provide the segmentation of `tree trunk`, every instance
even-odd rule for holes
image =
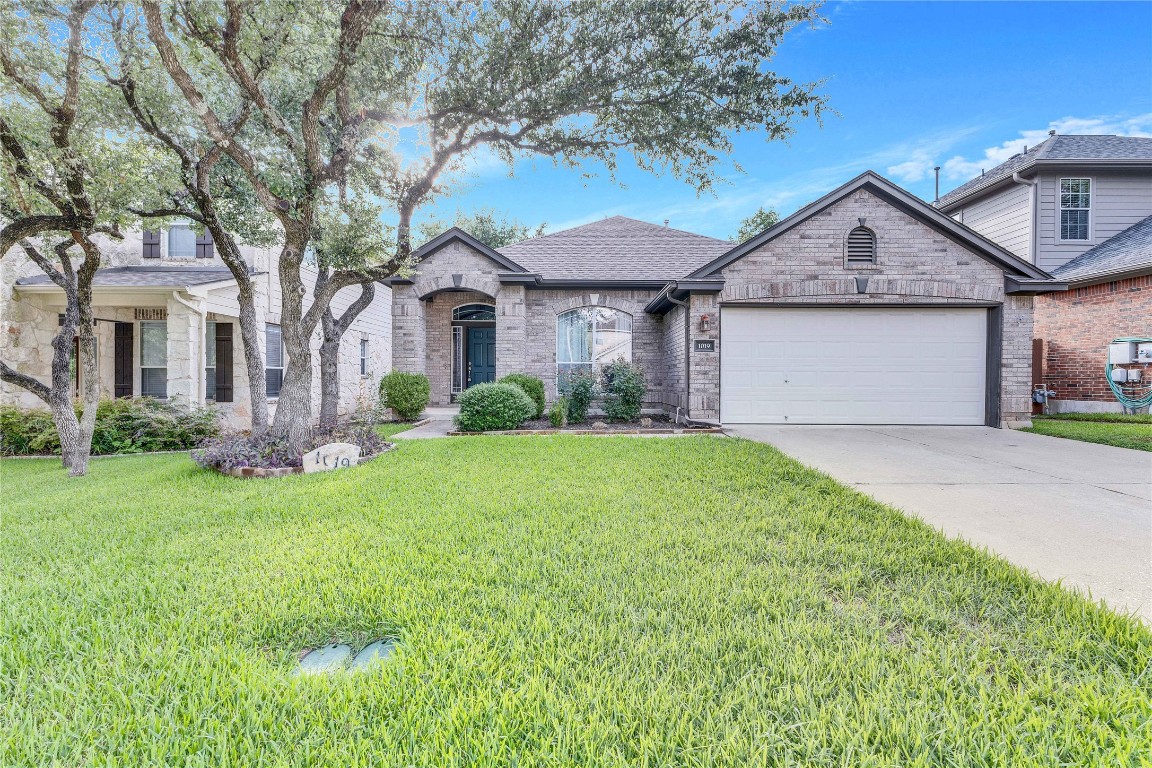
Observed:
[[[334,316],[329,305],[322,317],[323,340],[320,350],[321,372],[321,400],[320,425],[326,427],[334,425],[338,417],[340,389],[339,353],[342,337],[355,320],[373,302],[375,289],[371,282],[361,285],[361,294],[345,311],[338,320]]]
[[[296,221],[285,229],[285,242],[278,264],[281,287],[281,332],[286,356],[284,377],[272,429],[285,438],[290,448],[303,453],[311,437],[312,419],[312,356],[309,342],[312,329],[303,327],[303,300],[306,290],[302,280],[300,268],[309,237],[306,226]]]
[[[265,434],[269,429],[268,406],[264,361],[261,349],[261,330],[257,318],[251,281],[247,280],[240,285],[239,297],[239,322],[247,372],[249,381],[249,393],[251,413],[251,432],[253,436]]]
[[[324,313],[322,324],[324,336],[319,352],[321,380],[321,404],[319,418],[320,427],[326,429],[335,426],[338,416],[340,388],[339,367],[339,356],[341,340],[336,321],[329,307]]]

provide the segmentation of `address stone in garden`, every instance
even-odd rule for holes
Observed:
[[[328,471],[341,468],[352,467],[358,464],[361,451],[359,446],[347,443],[332,443],[321,446],[306,454],[302,458],[302,466],[305,473]]]

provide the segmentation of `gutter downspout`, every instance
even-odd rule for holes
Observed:
[[[690,305],[689,301],[679,300],[672,295],[674,289],[668,291],[667,297],[670,302],[685,309],[684,335],[685,355],[685,392],[686,402],[690,402],[691,380],[691,322]],[[676,423],[680,423],[679,413],[680,409],[678,405],[677,410]]]
[[[206,328],[206,322],[207,310],[197,306],[186,300],[180,295],[181,291],[172,291],[172,298],[199,316],[201,329]],[[198,366],[195,372],[194,380],[198,389],[204,380],[204,372],[206,368],[206,350],[202,331],[199,347]],[[206,396],[206,392],[195,392],[195,400],[202,404]],[[193,296],[189,293],[189,297],[198,298]]]
[[[1038,262],[1038,221],[1037,208],[1038,198],[1037,189],[1038,181],[1024,180],[1017,171],[1012,173],[1012,182],[1029,187],[1029,261],[1036,266]]]

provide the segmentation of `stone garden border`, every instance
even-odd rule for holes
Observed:
[[[266,468],[254,467],[236,467],[228,470],[212,469],[214,471],[227,476],[243,479],[264,479],[277,478],[304,473],[303,467]],[[397,444],[390,442],[385,448],[378,453],[368,457],[362,457],[357,461],[357,466],[370,462],[395,449]]]

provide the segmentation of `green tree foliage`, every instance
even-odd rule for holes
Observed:
[[[547,226],[544,222],[534,229],[515,219],[498,215],[495,211],[488,209],[480,209],[468,215],[458,209],[451,223],[435,218],[424,221],[418,226],[419,242],[427,242],[453,226],[462,229],[490,248],[496,249],[545,234]]]
[[[760,207],[757,211],[743,220],[735,234],[729,239],[740,244],[745,242],[761,232],[778,223],[779,219],[778,213],[772,208],[767,209]]]

